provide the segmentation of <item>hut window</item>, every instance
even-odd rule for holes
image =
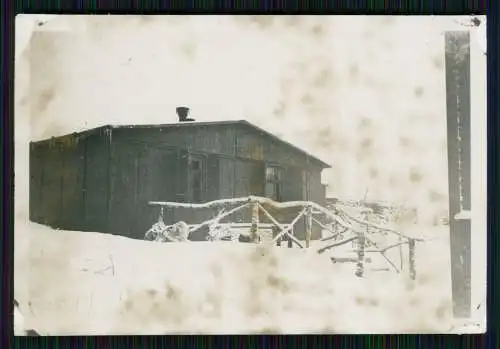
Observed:
[[[190,173],[190,178],[191,202],[201,202],[202,200],[203,185],[204,171],[204,167],[203,158],[191,158],[189,171]]]
[[[283,175],[283,169],[279,167],[271,166],[266,167],[266,197],[270,198],[276,201],[282,201]]]

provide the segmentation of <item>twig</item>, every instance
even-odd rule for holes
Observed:
[[[410,239],[410,237],[404,235],[393,229],[388,228],[380,226],[380,225],[362,220],[354,217],[345,212],[343,212],[343,214],[350,218],[353,221],[359,224],[369,226],[376,229],[383,231],[387,231],[399,236],[405,239]],[[425,241],[422,239],[416,238],[412,238],[416,241]]]
[[[318,250],[317,252],[320,254],[331,248],[343,245],[355,240],[357,238],[356,236],[351,238],[326,246]]]
[[[113,259],[111,254],[109,254],[109,258],[111,262],[112,268],[112,274],[114,278],[115,275],[115,267]]]
[[[338,224],[342,227],[349,230],[356,232],[362,232],[360,231],[355,229],[349,224],[343,221],[342,217],[327,210],[321,206],[320,205],[314,206],[317,205],[313,203],[313,207],[317,209],[319,211],[327,216]],[[340,209],[339,212],[341,212]]]
[[[394,263],[385,255],[385,251],[381,251],[380,253],[387,262],[395,269],[397,273],[400,273],[400,271]],[[377,249],[381,250],[375,242],[367,237],[365,237],[366,239],[367,240],[374,245]]]
[[[317,220],[314,216],[313,218],[312,218],[314,222],[324,229],[329,231],[329,232],[333,234],[334,235],[328,236],[330,237],[321,238],[320,241],[325,241],[330,240],[344,233],[349,229],[345,228],[344,229],[344,230],[340,232],[337,232],[331,229]]]
[[[96,274],[98,274],[103,275],[105,271],[110,270],[108,269],[112,269],[112,266],[109,266],[105,268],[94,272]]]
[[[348,258],[350,257],[344,258],[334,257],[330,257],[331,261],[334,263],[343,263],[348,262],[353,263],[357,262],[357,259],[355,258]]]
[[[405,241],[406,242],[402,242],[395,244],[391,245],[387,247],[375,250],[367,250],[364,252],[375,252],[384,253],[388,250],[392,248],[407,244],[409,243]],[[376,247],[378,247],[374,244],[373,240],[369,240],[370,243]]]
[[[370,271],[376,272],[381,271],[388,271],[391,269],[387,268],[370,268]]]

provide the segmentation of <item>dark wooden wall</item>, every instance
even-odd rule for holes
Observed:
[[[321,168],[309,162],[306,157],[289,150],[288,147],[244,127],[227,125],[203,127],[153,128],[118,129],[113,131],[113,159],[111,211],[110,219],[112,230],[131,237],[141,237],[157,218],[160,209],[147,206],[148,201],[165,201],[190,202],[190,193],[187,185],[188,175],[187,168],[190,156],[205,157],[206,173],[202,198],[203,202],[224,198],[241,197],[251,195],[265,196],[265,165],[270,164],[284,167],[286,173],[283,185],[284,192],[283,201],[304,200],[303,191],[302,170],[308,169],[310,181],[308,198],[320,203],[325,200],[321,181]],[[214,216],[217,211],[211,210],[170,209],[164,212],[166,224],[171,224],[181,220],[192,224],[201,222]],[[286,212],[273,212],[284,222],[289,221],[298,213],[298,209],[291,209]],[[250,210],[231,216],[236,221],[250,221]],[[260,218],[263,222],[268,221],[262,214]],[[298,224],[299,228],[305,224],[303,220]],[[133,222],[128,222],[129,218],[123,217],[134,217]],[[139,149],[143,149],[141,156]]]
[[[148,201],[161,201],[190,202],[190,194],[188,186],[188,167],[191,156],[205,158],[206,172],[203,185],[202,201],[212,200],[219,194],[219,163],[216,155],[197,152],[191,152],[174,146],[168,141],[159,139],[153,140],[146,134],[134,131],[130,132],[117,132],[113,134],[112,156],[111,163],[111,191],[109,224],[111,232],[135,238],[142,238],[144,234],[158,218],[159,209],[148,205]],[[169,224],[182,220],[192,223],[206,219],[207,213],[180,209],[165,211],[165,221]]]
[[[151,128],[122,128],[113,130],[113,134],[119,137],[123,141],[133,141],[151,145],[157,147],[172,147],[185,150],[196,153],[209,153],[232,157],[234,153],[235,134],[233,129],[229,128],[222,129],[216,126],[190,127],[183,126],[179,127],[170,127],[163,128],[159,127]]]
[[[30,219],[35,222],[62,229],[86,231],[107,231],[107,203],[109,183],[109,141],[103,129],[102,132],[83,137],[70,135],[46,141],[31,143],[30,148]]]
[[[309,158],[304,154],[299,153],[281,142],[270,138],[266,135],[257,133],[253,130],[243,126],[240,126],[235,129],[236,133],[236,157],[242,159],[248,159],[262,161],[262,166],[259,170],[264,173],[265,164],[283,167],[285,171],[283,186],[283,201],[310,200],[322,205],[324,205],[325,198],[323,185],[321,183],[321,176],[322,168],[313,160]],[[271,214],[283,222],[289,222],[299,213],[300,209],[277,210],[267,207]],[[297,224],[296,234],[300,238],[304,238],[305,226],[305,220],[301,219]],[[304,197],[304,192],[303,171],[307,172],[309,183],[307,197]],[[315,239],[321,237],[321,229],[315,226],[313,230],[312,238]],[[261,215],[259,219],[265,222],[269,222],[266,218]],[[236,194],[242,194],[246,191],[241,189]],[[260,177],[260,181],[264,181],[264,177]]]
[[[287,145],[264,134],[261,134],[250,128],[243,125],[234,126],[236,153],[236,157],[243,159],[247,159],[268,162],[266,163],[278,164],[289,167],[303,167],[308,168],[314,165],[314,160],[308,158],[306,155],[294,150]]]
[[[309,171],[310,179],[310,200],[315,202],[323,206],[324,206],[326,202],[325,189],[321,181],[321,171],[317,169]]]
[[[212,127],[187,127],[183,126],[176,128],[132,128],[115,129],[113,135],[116,160],[114,162],[115,173],[122,172],[112,176],[115,184],[112,190],[115,196],[112,205],[112,225],[114,231],[127,231],[128,236],[141,238],[156,220],[160,209],[146,205],[148,201],[164,201],[187,202],[191,201],[188,185],[188,169],[190,156],[200,156],[205,159],[206,171],[203,186],[202,201],[209,201],[219,197],[219,185],[221,181],[219,168],[220,164],[219,157],[232,157],[234,153],[234,134],[230,128],[224,132]],[[143,182],[142,187],[149,186],[147,190],[137,189],[142,193],[140,202],[136,201],[129,184],[135,179],[127,178],[126,173],[133,172],[138,162],[131,160],[138,157],[137,152],[138,146],[147,149],[156,149],[153,153],[162,153],[167,154],[163,165],[155,164],[154,158],[143,158],[140,165],[149,169],[144,171],[154,171],[153,166],[158,168],[157,173],[149,177],[148,183]],[[212,211],[176,209],[164,211],[165,221],[168,225],[181,220],[192,224],[198,222],[204,221],[212,215]],[[125,222],[118,223],[124,212],[130,212],[137,222],[136,224],[129,224]],[[132,213],[139,209],[142,217]],[[159,186],[167,189],[155,191]]]
[[[148,205],[148,201],[174,201],[178,190],[176,182],[184,177],[177,174],[182,171],[178,158],[179,154],[176,148],[155,147],[149,144],[124,139],[118,135],[113,135],[111,154],[110,193],[111,191],[110,201],[109,228],[111,233],[137,238],[142,238],[147,230],[158,217],[158,213]]]
[[[113,130],[113,134],[118,135],[124,140],[139,141],[156,147],[167,146],[183,149],[193,153],[216,154],[223,158],[262,161],[290,166],[303,167],[320,167],[314,161],[303,154],[292,149],[288,146],[247,126],[235,124],[216,125],[167,127],[135,128],[123,128]]]
[[[86,139],[86,156],[84,197],[85,207],[85,230],[90,231],[97,231],[108,232],[108,221],[109,207],[108,203],[110,192],[110,142],[109,137],[104,130],[102,132]]]
[[[85,136],[68,135],[51,142],[47,141],[32,144],[30,156],[30,217],[34,221],[64,229],[73,230],[105,232],[136,238],[143,238],[144,234],[158,218],[159,209],[148,205],[148,201],[163,201],[192,202],[188,184],[189,167],[191,157],[201,157],[205,159],[206,170],[203,185],[202,202],[225,198],[253,195],[265,196],[265,171],[266,163],[281,166],[285,169],[283,201],[303,200],[303,169],[309,170],[310,184],[308,198],[318,202],[325,199],[319,193],[321,168],[309,162],[305,156],[289,150],[288,147],[244,127],[225,125],[221,126],[164,128],[123,128],[115,129],[103,128]],[[182,220],[191,224],[200,222],[214,216],[215,210],[198,210],[176,209],[164,212],[166,223],[172,223]],[[299,210],[288,210],[291,212],[273,213],[284,222],[289,221]],[[237,221],[250,221],[250,209],[247,212],[235,217]],[[262,215],[261,221],[268,221]]]
[[[42,157],[43,148],[39,145],[35,143],[30,143],[29,164],[30,183],[29,186],[29,219],[34,222],[42,223],[43,219],[41,203],[42,201],[41,197],[42,193],[43,173],[43,161]]]
[[[61,158],[63,169],[61,172],[62,178],[62,188],[61,203],[62,209],[60,227],[64,229],[85,230],[85,223],[86,219],[85,210],[87,205],[85,205],[85,196],[86,178],[85,176],[87,164],[86,147],[87,140],[73,142],[71,141],[62,145]]]
[[[234,159],[223,158],[219,158],[219,184],[220,182],[219,191],[219,199],[226,199],[236,197],[236,175],[235,177],[236,169],[236,165]]]

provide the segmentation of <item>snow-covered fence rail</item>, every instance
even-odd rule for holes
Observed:
[[[289,238],[299,246],[303,247],[300,241],[293,236],[293,225],[302,217],[304,212],[302,212],[293,220],[293,224],[283,224],[278,222],[262,205],[265,204],[278,208],[285,208],[300,207],[307,203],[302,201],[282,203],[278,203],[266,198],[257,197],[249,196],[251,197],[218,200],[200,204],[169,202],[149,202],[151,206],[160,206],[160,217],[159,221],[163,222],[164,210],[171,208],[190,208],[194,209],[221,208],[225,206],[238,204],[240,205],[228,211],[224,211],[215,217],[199,224],[189,227],[189,233],[192,233],[204,227],[212,227],[218,224],[223,219],[249,206],[252,208],[252,220],[250,230],[250,237],[252,241],[257,242],[260,240],[259,229],[262,225],[259,222],[259,213],[261,212],[280,230],[274,238],[274,242],[284,238]]]
[[[356,275],[364,276],[365,253],[379,253],[391,266],[398,274],[402,268],[398,268],[386,255],[387,250],[405,245],[409,245],[409,254],[410,276],[415,279],[415,242],[424,240],[408,237],[394,229],[382,226],[368,221],[365,210],[362,218],[355,217],[339,207],[326,208],[314,202],[302,201],[276,202],[268,198],[253,196],[238,198],[224,199],[203,203],[160,202],[156,201],[149,202],[150,206],[160,207],[160,213],[158,221],[146,234],[146,239],[160,241],[189,241],[189,235],[205,227],[209,229],[208,239],[213,241],[229,237],[233,241],[240,240],[240,235],[246,235],[246,241],[257,243],[262,241],[262,231],[271,229],[273,237],[271,242],[279,246],[282,240],[288,240],[289,248],[294,244],[301,248],[310,248],[312,229],[314,223],[330,234],[323,238],[319,241],[332,241],[329,244],[319,249],[317,253],[323,253],[331,249],[351,242],[355,243],[356,261]],[[176,208],[205,209],[219,209],[216,216],[198,224],[189,224],[180,221],[168,227],[164,222],[164,211]],[[301,210],[289,223],[280,223],[264,206],[280,209],[297,208]],[[250,223],[222,223],[221,221],[240,211],[250,208],[251,213]],[[375,234],[392,234],[398,237],[399,242],[384,248],[380,247],[371,236]],[[301,218],[305,218],[305,245],[294,235],[294,228]],[[263,223],[258,220],[260,212],[272,223]],[[318,217],[326,218],[330,223],[326,223]],[[227,210],[230,205],[237,206]],[[246,234],[240,232],[246,230]]]

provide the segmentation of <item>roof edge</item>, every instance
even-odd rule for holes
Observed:
[[[76,137],[83,136],[89,136],[102,130],[107,129],[121,129],[144,128],[178,127],[186,127],[191,125],[202,126],[209,126],[239,124],[252,128],[256,131],[266,135],[274,140],[282,143],[290,147],[296,151],[306,156],[307,159],[310,159],[314,162],[320,164],[323,169],[330,169],[332,166],[315,156],[293,144],[254,124],[247,120],[241,119],[239,120],[209,121],[200,121],[179,123],[159,124],[149,124],[127,125],[116,125],[110,124],[104,125],[78,132],[69,133],[67,134],[48,138],[36,141],[30,141],[30,144],[39,144],[51,141],[57,141],[62,139],[71,135]]]
[[[332,166],[317,157],[313,155],[293,144],[281,138],[266,130],[261,128],[250,122],[246,120],[240,120],[240,122],[255,129],[256,130],[267,135],[275,140],[276,140],[290,147],[306,156],[307,158],[311,158],[314,161],[321,164],[323,168],[324,169],[328,169],[332,168]]]
[[[102,125],[104,126],[100,126],[93,128],[77,132],[69,133],[63,135],[55,136],[34,141],[31,141],[28,143],[33,144],[40,144],[52,141],[58,141],[69,136],[77,137],[82,136],[89,136],[102,130],[114,128],[113,127],[112,125]]]

